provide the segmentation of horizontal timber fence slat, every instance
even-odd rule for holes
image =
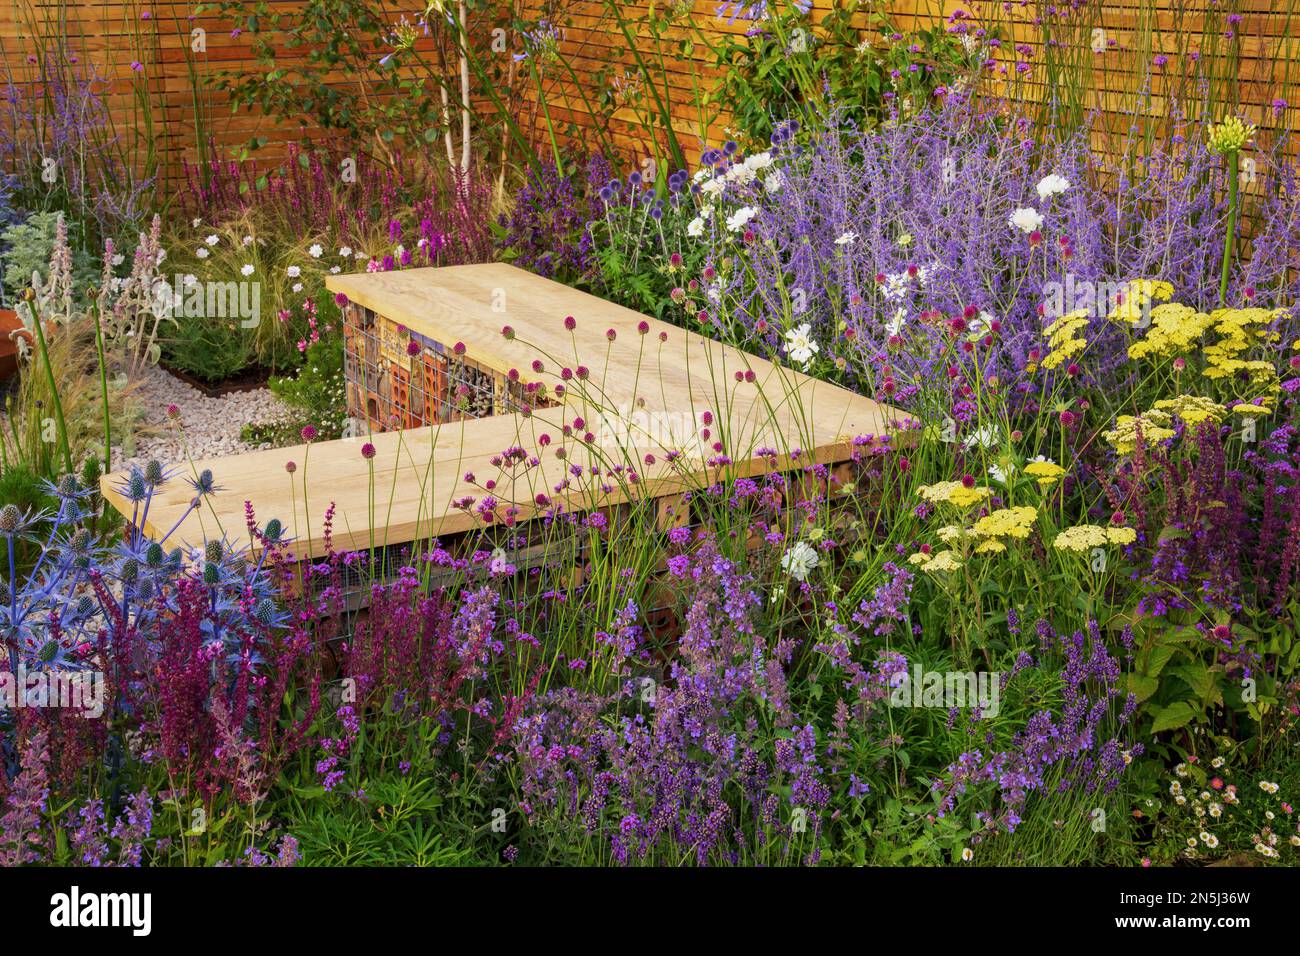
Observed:
[[[1218,102],[1266,128],[1294,127],[1300,99],[1300,0],[1092,0],[1065,17],[1040,0],[1004,4],[983,2],[814,0],[805,16],[814,45],[829,12],[846,13],[864,42],[880,43],[886,32],[979,30],[1001,42],[990,54],[983,85],[992,93],[1011,92],[1038,103],[1060,95],[1049,62],[1083,74],[1088,91],[1082,106],[1127,127],[1127,114],[1159,116],[1198,90],[1197,71],[1215,66],[1233,80]],[[692,162],[707,147],[739,133],[718,106],[700,104],[722,74],[712,47],[724,39],[737,43],[763,24],[752,16],[766,4],[737,5],[716,0],[615,4],[608,0],[515,0],[478,11],[469,36],[478,62],[514,84],[488,90],[486,75],[472,77],[472,103],[483,130],[492,126],[492,93],[504,98],[534,149],[547,150],[547,121],[568,141],[609,144],[632,160],[665,152],[664,131],[648,119],[667,109],[679,144]],[[259,77],[269,70],[227,13],[194,2],[0,0],[0,91],[10,86],[33,94],[42,64],[58,47],[92,78],[119,140],[156,164],[160,189],[182,177],[183,163],[230,156],[256,139],[260,147],[248,157],[260,166],[280,161],[289,142],[330,137],[308,117],[272,118],[247,107],[234,111],[230,94],[216,84],[224,76]],[[456,90],[455,46],[444,37],[420,37],[411,46],[441,84]],[[276,49],[276,70],[314,69],[305,49],[272,32],[262,34]],[[540,20],[552,25],[555,57],[520,59]],[[259,5],[266,17],[303,11],[303,0],[278,0]],[[339,90],[359,88],[356,78],[340,71],[320,75]],[[366,2],[396,25],[404,11],[381,0]],[[395,68],[418,78],[419,71],[408,58]],[[441,134],[429,137],[429,150],[443,149]],[[387,52],[381,40],[372,50],[376,63]],[[484,148],[499,148],[500,134],[493,134]]]

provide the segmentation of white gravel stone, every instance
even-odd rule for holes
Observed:
[[[133,390],[132,403],[144,413],[137,423],[133,455],[125,458],[119,445],[113,447],[114,470],[156,459],[166,466],[182,464],[189,458],[195,460],[235,455],[269,446],[247,444],[240,439],[240,431],[246,423],[264,424],[289,418],[289,409],[267,388],[229,393],[220,397],[210,398],[160,367],[149,367]],[[166,411],[169,404],[175,404],[180,410],[179,424],[169,419]]]

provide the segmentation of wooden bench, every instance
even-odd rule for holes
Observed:
[[[443,356],[446,375],[468,362],[493,395],[491,414],[476,418],[461,396],[462,413],[450,414],[426,395],[425,404],[385,423],[382,409],[356,408],[373,433],[193,463],[193,470],[211,469],[222,491],[184,520],[168,542],[196,546],[214,534],[245,540],[245,502],[251,502],[261,523],[277,517],[294,537],[297,558],[324,555],[321,527],[327,505],[334,505],[333,548],[340,552],[422,541],[482,528],[483,484],[492,479],[493,520],[520,523],[556,507],[579,512],[651,497],[665,502],[719,479],[795,469],[813,462],[834,466],[853,459],[855,438],[886,435],[902,414],[860,395],[506,264],[489,264],[329,277],[330,290],[345,295],[354,320],[363,309],[385,355],[372,365],[375,373],[406,370],[406,384],[427,355]],[[155,540],[174,526],[189,506],[193,490],[175,478],[156,491],[143,531]],[[124,475],[106,475],[100,484],[107,500],[129,517],[130,508],[117,489]],[[538,459],[532,467],[505,468],[499,458],[511,448]],[[354,382],[356,405],[379,399],[368,382]],[[361,455],[365,443],[375,446],[373,460]],[[418,411],[420,427],[405,427]]]

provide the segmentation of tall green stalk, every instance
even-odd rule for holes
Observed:
[[[49,356],[47,340],[44,334],[43,325],[35,299],[35,293],[28,289],[25,299],[31,311],[35,335],[37,339],[41,355],[42,363],[50,393],[58,431],[58,437],[67,472],[72,474],[74,467],[67,435],[66,424],[57,386]]]
[[[1238,152],[1233,150],[1224,153],[1224,160],[1227,165],[1228,185],[1228,220],[1225,233],[1223,256],[1221,266],[1219,297],[1220,307],[1225,306],[1228,286],[1230,266],[1234,256],[1236,235],[1239,212],[1239,178],[1240,174]]]
[[[103,469],[105,473],[111,470],[111,421],[106,357],[99,309],[96,304],[92,304],[90,311],[94,319],[96,347],[98,362],[102,404],[104,435],[104,460]]]

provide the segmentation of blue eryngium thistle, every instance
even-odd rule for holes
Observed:
[[[7,550],[8,574],[0,600],[0,641],[6,650],[9,670],[88,667],[102,644],[112,649],[129,635],[149,648],[159,645],[161,631],[179,611],[181,588],[205,587],[205,617],[199,625],[209,641],[220,642],[225,659],[250,670],[264,660],[257,650],[271,629],[284,626],[288,616],[277,609],[274,588],[267,575],[240,550],[222,539],[205,548],[207,560],[188,566],[180,548],[167,549],[165,541],[150,541],[141,531],[152,494],[168,477],[164,468],[133,469],[121,486],[136,507],[129,538],[105,549],[82,523],[86,510],[80,502],[89,493],[74,479],[62,479],[46,488],[60,502],[57,512],[25,512],[13,504],[0,507],[0,548]],[[37,556],[25,575],[18,565],[16,540],[36,544]],[[204,473],[198,483],[209,493],[216,489],[210,474]]]
[[[187,480],[198,496],[206,496],[216,494],[222,489],[215,484],[213,474],[210,469],[205,469],[196,477],[187,479]]]

